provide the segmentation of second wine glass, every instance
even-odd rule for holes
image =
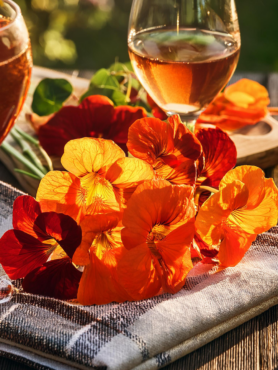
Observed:
[[[240,36],[237,13],[234,0],[133,0],[129,26],[128,43],[130,58],[136,74],[141,83],[156,104],[169,115],[179,114],[187,121],[195,118],[201,110],[209,104],[228,82],[234,72],[238,62],[240,51]]]
[[[31,47],[28,32],[20,9],[17,4],[10,0],[3,0],[0,4],[0,144],[8,134],[16,120],[22,108],[25,101],[30,83],[32,64],[32,60]]]

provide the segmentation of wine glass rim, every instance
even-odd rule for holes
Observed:
[[[3,0],[3,2],[9,4],[14,10],[16,14],[14,18],[9,24],[5,26],[0,28],[0,32],[9,28],[14,24],[20,15],[21,13],[20,7],[15,3],[11,0]]]

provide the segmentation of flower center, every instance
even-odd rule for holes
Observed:
[[[117,247],[117,246],[111,235],[109,231],[105,231],[97,234],[92,244],[92,247],[94,247],[96,256],[100,259],[102,259],[104,253],[108,251],[112,250]]]
[[[165,226],[161,224],[156,224],[152,229],[147,238],[147,242],[148,244],[152,244],[156,242],[158,242],[164,239],[166,236],[167,235],[166,228]]]
[[[153,256],[157,258],[158,260],[162,259],[162,257],[160,253],[157,248],[156,244],[154,243],[148,243],[148,247],[150,250]]]
[[[41,242],[44,244],[49,245],[49,249],[46,251],[48,252],[46,252],[49,257],[49,260],[51,260],[53,259],[52,256],[57,248],[61,248],[57,241],[53,238],[48,239]]]
[[[94,203],[95,197],[99,197],[105,200],[115,199],[114,190],[113,192],[113,187],[110,183],[110,182],[100,175],[96,173],[88,173],[88,174],[83,177],[82,176],[81,183],[82,187],[86,190],[87,194],[86,195],[86,201],[87,205]]]

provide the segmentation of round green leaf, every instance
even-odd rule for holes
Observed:
[[[34,93],[33,98],[32,108],[33,112],[41,116],[49,115],[56,112],[61,109],[63,104],[70,96],[72,94],[73,88],[69,81],[62,79],[54,79],[46,78],[41,81],[37,87]]]

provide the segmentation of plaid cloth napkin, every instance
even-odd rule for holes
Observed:
[[[196,349],[278,303],[278,226],[258,238],[239,265],[216,274],[212,274],[199,268],[195,268],[191,271],[184,288],[175,295],[163,295],[139,302],[86,307],[39,296],[22,293],[16,294],[11,301],[0,305],[0,352],[13,359],[27,364],[35,369],[44,370],[52,369],[59,370],[80,369],[135,370],[158,369]],[[12,205],[15,198],[22,193],[0,182],[0,238],[4,232],[12,227]]]

